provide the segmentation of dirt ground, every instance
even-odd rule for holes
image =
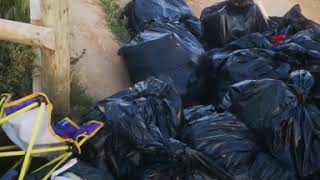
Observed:
[[[83,49],[86,49],[86,53],[83,58],[81,58],[77,64],[73,67],[79,80],[81,85],[86,88],[88,94],[99,99],[109,96],[130,85],[126,69],[120,58],[117,54],[119,48],[119,44],[115,39],[111,32],[108,31],[105,21],[105,15],[100,5],[100,0],[70,0],[70,18],[71,28],[70,26],[71,34],[71,48],[72,56],[75,57],[82,52]]]
[[[75,56],[81,53],[83,49],[86,49],[87,53],[74,68],[78,75],[81,85],[87,88],[88,94],[99,99],[109,96],[130,85],[128,75],[125,67],[117,53],[119,45],[112,34],[107,29],[105,21],[105,15],[100,5],[100,0],[70,0],[70,6],[71,38],[72,56]],[[300,3],[302,6],[304,14],[315,21],[320,22],[320,0],[261,0],[265,7],[265,8],[269,15],[282,15],[292,7],[296,3]],[[190,5],[197,16],[201,14],[202,9],[215,3],[221,0],[187,0],[189,5]],[[123,7],[129,0],[119,0],[119,4]]]

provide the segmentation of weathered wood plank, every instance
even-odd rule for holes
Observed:
[[[33,92],[43,92],[42,83],[43,82],[42,77],[41,54],[41,49],[39,48],[33,48],[33,51],[36,57],[35,58],[33,62],[34,67],[32,77],[33,75],[33,82],[32,86],[33,88]],[[30,18],[31,24],[36,25],[41,25],[41,1],[39,0],[31,0],[29,1],[30,5]]]
[[[38,26],[25,23],[18,22],[6,20],[4,19],[0,19],[0,40],[3,40],[17,43],[29,45],[42,48],[46,48],[51,50],[55,50],[56,46],[55,45],[55,38],[53,30],[49,28],[45,27]]]
[[[70,51],[69,53],[70,44],[69,37],[68,0],[41,0],[41,24],[46,27],[49,27],[53,29],[55,33],[55,37],[56,49],[54,53],[51,52],[45,49],[42,50],[42,64],[44,83],[44,92],[48,94],[50,98],[54,103],[56,112],[63,115],[67,115],[70,110]]]

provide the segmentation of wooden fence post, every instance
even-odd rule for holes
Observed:
[[[34,68],[32,76],[33,76],[33,83],[32,88],[33,86],[33,92],[43,92],[42,83],[43,81],[41,73],[41,49],[39,48],[33,48],[34,53],[36,56],[36,58],[34,60]],[[31,24],[36,25],[41,25],[41,1],[39,0],[30,0],[30,16]]]
[[[69,47],[70,43],[69,39],[68,14],[68,0],[41,0],[41,23],[43,26],[52,28],[54,30],[56,45],[55,51],[51,51],[47,49],[42,49],[42,65],[43,87],[44,92],[48,94],[54,105],[55,112],[63,115],[67,115],[70,110],[70,56]]]

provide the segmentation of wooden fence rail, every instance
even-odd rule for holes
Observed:
[[[36,91],[41,91],[47,94],[55,106],[55,110],[61,114],[67,115],[70,110],[70,56],[68,20],[68,0],[30,0],[31,24],[24,23],[0,19],[0,40],[8,41],[32,46],[37,48],[41,48],[41,54],[39,50],[35,49],[36,55],[41,56],[36,64],[41,65],[40,76],[33,85],[38,87],[33,89]]]
[[[41,48],[45,48],[51,50],[55,50],[56,47],[55,42],[55,38],[53,30],[49,28],[38,26],[33,25],[25,23],[17,22],[1,19],[0,20],[0,39],[16,43],[24,44],[33,46]]]

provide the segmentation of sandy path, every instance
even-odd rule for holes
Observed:
[[[78,74],[79,79],[82,86],[86,87],[89,95],[94,96],[99,99],[109,96],[124,88],[129,86],[129,82],[127,72],[122,62],[117,54],[119,46],[111,33],[107,30],[105,22],[104,13],[100,5],[100,0],[70,0],[70,9],[71,37],[72,57],[76,56],[77,53],[81,53],[83,49],[86,49],[87,53],[74,67]]]

